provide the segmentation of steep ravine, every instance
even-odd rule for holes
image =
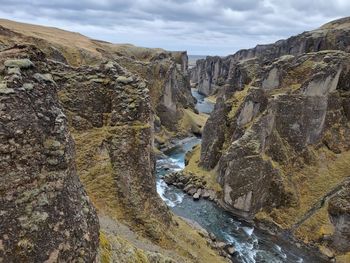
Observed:
[[[199,91],[217,98],[214,110],[203,129],[201,146],[194,161],[190,161],[198,172],[203,170],[220,184],[222,191],[221,200],[227,210],[238,216],[256,220],[264,224],[291,232],[300,242],[316,247],[331,260],[342,262],[349,262],[350,255],[349,214],[349,186],[344,183],[349,176],[350,161],[350,89],[349,85],[350,71],[350,45],[349,40],[350,18],[344,18],[329,23],[317,29],[271,44],[237,52],[224,58],[211,57],[198,61],[196,67],[191,69],[192,83],[196,83]],[[327,195],[338,186],[344,188],[328,200]]]
[[[250,223],[238,219],[211,201],[202,199],[194,201],[192,197],[187,195],[181,190],[173,186],[167,185],[163,179],[165,175],[175,171],[181,171],[185,166],[185,154],[201,143],[201,139],[194,137],[188,137],[177,142],[177,146],[174,150],[167,152],[167,156],[157,160],[157,190],[159,194],[175,214],[187,218],[196,222],[210,233],[212,233],[220,240],[232,244],[235,248],[237,252],[233,257],[232,261],[249,263],[266,262],[327,262],[323,259],[310,252],[308,252],[283,238],[270,235],[255,227]],[[212,107],[208,101],[204,100],[203,96],[198,94],[197,90],[193,89],[192,93],[197,100],[197,108],[209,112]]]

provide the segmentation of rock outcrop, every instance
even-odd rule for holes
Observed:
[[[156,192],[154,145],[154,131],[163,132],[167,129],[178,132],[176,125],[181,122],[185,111],[193,111],[193,101],[189,86],[187,54],[183,52],[169,52],[159,49],[140,48],[130,45],[119,45],[93,40],[78,34],[56,29],[0,20],[0,68],[1,72],[0,97],[1,170],[5,177],[0,182],[1,195],[0,218],[0,261],[9,262],[61,261],[66,262],[128,262],[133,261],[156,262],[225,262],[224,258],[213,252],[199,233],[182,220],[173,215]],[[99,225],[93,203],[100,218],[109,218]],[[77,175],[81,180],[89,197],[85,193]]]
[[[350,234],[350,184],[348,183],[339,193],[330,200],[328,208],[328,212],[330,215],[330,219],[335,228],[334,233],[330,236],[329,240],[330,244],[335,250],[340,251],[344,253],[349,252],[350,248],[350,242],[349,244]]]
[[[230,61],[226,59],[219,57],[208,57],[204,60],[198,60],[195,67],[190,70],[190,74],[191,82],[198,86],[198,91],[202,94],[207,96],[213,94],[216,90],[222,86],[227,78],[229,69],[229,65]]]
[[[42,68],[46,68],[44,56],[40,51],[30,48],[15,48],[0,52],[1,75],[0,94],[1,105],[0,122],[1,175],[0,186],[1,199],[0,212],[0,261],[7,262],[70,262],[75,261],[94,262],[97,253],[99,224],[95,209],[93,208],[76,172],[74,143],[68,129],[67,119],[59,102],[57,94],[58,88],[52,79],[43,74]]]
[[[273,44],[262,45],[258,45],[254,48],[241,50],[232,55],[225,57],[207,57],[206,59],[198,60],[196,66],[191,71],[191,81],[197,84],[199,91],[206,95],[212,94],[216,90],[224,84],[228,82],[233,75],[230,71],[234,70],[236,62],[250,59],[259,58],[263,61],[268,62],[285,55],[289,55],[298,56],[306,53],[327,50],[341,50],[349,53],[350,39],[350,18],[347,17],[328,23],[317,29],[300,34],[289,38],[285,40],[280,40]]]
[[[339,197],[337,192],[330,202],[326,197],[333,188],[343,185],[348,178],[350,143],[350,123],[348,106],[350,102],[349,76],[350,68],[349,41],[350,23],[347,17],[328,24],[315,31],[307,32],[284,41],[247,51],[241,51],[222,60],[230,60],[229,71],[223,75],[225,79],[224,85],[217,90],[218,98],[213,112],[204,128],[200,163],[203,168],[216,171],[217,179],[223,188],[222,205],[227,209],[240,216],[272,222],[285,229],[291,229],[296,236],[306,242],[324,246],[331,246],[324,239],[331,233],[334,254],[346,253],[350,250],[343,245],[349,243],[348,226],[343,223],[346,218],[345,197]],[[335,204],[342,205],[342,213],[337,216]],[[202,63],[211,63],[209,59],[198,62],[200,72]],[[335,230],[329,233],[324,229],[331,229],[332,224]],[[321,204],[319,208],[313,209],[316,204]],[[344,200],[338,202],[332,200]]]
[[[119,202],[118,207],[122,212],[120,216],[130,218],[133,223],[139,227],[144,226],[144,231],[153,231],[152,219],[161,222],[166,226],[171,222],[171,217],[166,206],[156,192],[156,185],[154,171],[153,140],[154,136],[153,127],[153,117],[149,86],[144,80],[128,71],[117,63],[111,61],[96,67],[84,66],[77,68],[73,68],[67,65],[52,63],[50,70],[60,87],[59,96],[70,122],[71,127],[75,129],[74,135],[78,136],[84,132],[93,137],[96,131],[100,132],[95,151],[82,153],[86,155],[79,164],[78,170],[84,175],[86,170],[94,169],[94,165],[101,165],[101,161],[95,164],[93,159],[105,154],[106,156],[105,164],[110,167],[109,173],[112,178],[115,197]],[[94,178],[83,177],[83,182],[87,184]],[[151,232],[152,239],[161,233]],[[96,199],[95,192],[89,193],[90,187],[87,192]],[[85,142],[77,139],[78,146]]]

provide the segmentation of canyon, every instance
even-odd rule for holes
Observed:
[[[199,60],[189,69],[188,53],[138,47],[127,44],[115,44],[88,38],[80,34],[52,28],[0,19],[0,183],[1,195],[0,218],[0,262],[263,262],[335,262],[348,262],[350,255],[350,44],[350,17],[328,23],[315,30],[267,45],[261,45],[224,57],[208,57]]]
[[[318,29],[268,45],[258,46],[253,49],[240,51],[227,57],[210,57],[197,61],[196,67],[191,70],[191,80],[203,94],[217,97],[215,108],[205,125],[203,132],[203,138],[198,159],[198,167],[213,174],[221,186],[221,205],[238,216],[257,221],[258,225],[267,226],[292,233],[296,238],[319,248],[330,256],[349,254],[348,196],[349,190],[349,91],[349,43],[350,21],[348,17],[328,23]]]

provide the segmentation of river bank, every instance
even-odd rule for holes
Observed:
[[[260,262],[328,262],[320,257],[309,248],[305,247],[291,239],[288,233],[283,233],[276,231],[272,231],[272,227],[269,227],[259,224],[259,228],[254,222],[248,222],[241,219],[237,218],[223,209],[220,205],[218,199],[212,198],[215,202],[201,198],[196,201],[193,197],[193,193],[189,195],[179,188],[173,185],[167,185],[164,178],[167,174],[182,170],[185,166],[185,154],[197,145],[201,143],[201,139],[196,137],[189,137],[175,142],[176,147],[168,150],[165,155],[157,160],[157,190],[159,194],[175,214],[193,221],[197,223],[207,231],[213,234],[219,240],[232,245],[236,252],[232,258],[233,262],[255,263]],[[208,101],[202,99],[197,101],[208,103]]]

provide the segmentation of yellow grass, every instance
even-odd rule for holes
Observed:
[[[184,170],[186,175],[186,172],[191,173],[200,178],[203,178],[207,183],[207,188],[214,190],[218,193],[222,191],[221,187],[217,182],[216,177],[217,179],[217,173],[216,175],[215,169],[208,171],[199,166],[200,158],[200,153],[201,149],[200,145],[199,145],[195,147],[195,149],[188,155],[189,159],[188,161],[189,161],[188,165],[187,165]]]

